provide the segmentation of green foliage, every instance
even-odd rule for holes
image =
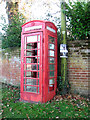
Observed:
[[[68,20],[67,22],[69,21],[70,23],[67,28],[70,32],[70,36],[71,38],[80,40],[80,39],[84,40],[82,39],[90,39],[89,37],[90,35],[90,30],[89,32],[90,28],[90,2],[84,3],[86,2],[74,2],[74,4],[71,3],[73,2],[69,2],[69,5],[66,4],[66,10],[64,12],[66,15]]]
[[[5,48],[20,47],[21,45],[21,25],[24,24],[25,19],[24,19],[23,15],[17,12],[17,13],[12,16],[12,22],[8,25],[3,25],[3,26],[2,30],[6,33],[2,34],[2,48],[5,49]]]
[[[61,34],[58,30],[57,32],[57,40],[59,44],[60,42]]]
[[[63,81],[60,75],[59,77],[58,75],[57,80],[57,94],[61,94],[62,95],[66,94],[70,92],[70,84],[68,80],[64,81],[66,82],[64,84]]]

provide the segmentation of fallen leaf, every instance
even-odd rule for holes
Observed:
[[[60,107],[55,107],[56,109],[60,109]]]
[[[5,108],[6,108],[6,106],[2,107]]]
[[[9,110],[11,113],[12,108],[10,108]]]
[[[66,109],[68,108],[67,106]]]
[[[57,119],[60,117],[56,116],[56,120]]]

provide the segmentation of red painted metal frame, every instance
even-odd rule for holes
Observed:
[[[52,99],[55,95],[57,84],[57,30],[56,26],[52,23],[47,21],[35,20],[24,24],[22,27],[21,40],[21,82],[20,99],[22,101],[26,101],[31,102],[31,101],[35,102],[39,102],[44,103]],[[29,36],[33,36],[34,35],[40,35],[40,57],[39,55],[40,59],[39,68],[39,93],[35,93],[29,92],[24,91],[24,62],[23,64],[24,56],[24,43],[25,37]],[[53,63],[49,63],[49,57],[52,57],[50,56],[49,55],[49,43],[48,38],[49,36],[54,37],[55,41],[54,46],[55,44],[55,50],[51,50],[54,51],[55,51],[55,56],[52,58],[55,58],[55,62],[54,63],[55,67],[54,74],[55,74],[54,77],[49,77],[49,64],[53,64]],[[49,78],[54,78],[54,90],[49,91]],[[26,31],[25,32],[25,28],[35,26],[37,26],[40,25],[43,27],[41,29],[37,29]],[[47,26],[56,31],[55,32],[55,33],[47,29]],[[38,86],[38,85],[29,85],[32,86]],[[34,64],[32,63],[27,63],[30,64]],[[34,78],[37,79],[38,79],[38,78]],[[33,50],[32,48],[31,50]]]
[[[56,94],[55,91],[56,93],[57,81],[57,34],[53,34],[53,33],[47,30],[46,31],[45,35],[46,33],[45,38],[46,39],[44,47],[45,53],[45,58],[43,59],[45,59],[44,63],[45,61],[44,65],[45,71],[43,74],[45,74],[42,76],[44,76],[43,80],[45,81],[43,83],[45,86],[44,90],[45,88],[43,95],[44,95],[43,100],[44,102],[48,102],[47,101],[52,99],[55,95]],[[49,50],[48,47],[49,43],[48,40],[48,36],[51,36],[55,38],[55,51],[56,49],[55,54],[55,78],[54,76],[55,80],[54,90],[49,92],[48,92],[49,78],[49,69],[48,64],[49,66],[48,59],[49,58],[48,51]]]

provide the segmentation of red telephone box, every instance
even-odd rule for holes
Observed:
[[[36,20],[25,23],[26,24],[22,25],[21,42],[21,83],[20,100],[22,101],[35,102],[39,102],[44,103],[52,99],[55,95],[57,83],[57,30],[56,26],[52,23],[47,21]]]

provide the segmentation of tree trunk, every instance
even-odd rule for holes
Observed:
[[[66,2],[62,1],[61,6],[61,44],[66,44],[66,18],[64,13],[63,12],[64,8],[65,10],[65,3]],[[66,94],[67,90],[66,92],[66,88],[67,74],[67,62],[66,58],[61,58],[61,73],[62,87],[62,94]]]
[[[18,13],[18,2],[12,3],[14,2],[6,2],[6,11],[8,15],[8,21],[10,25],[13,20],[13,17],[12,19],[13,15],[15,15],[17,11]]]

